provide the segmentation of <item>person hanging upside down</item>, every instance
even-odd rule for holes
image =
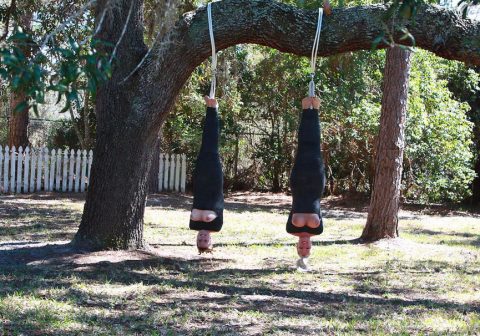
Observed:
[[[310,236],[318,235],[323,232],[323,225],[320,206],[320,199],[323,193],[325,184],[325,177],[323,160],[320,145],[320,132],[319,115],[320,99],[316,97],[307,97],[302,100],[302,112],[300,124],[298,132],[298,146],[296,155],[290,178],[290,185],[292,193],[292,209],[289,215],[286,228],[287,232],[298,237],[297,250],[298,255],[302,258],[306,258],[310,255],[311,245]]]
[[[205,100],[207,108],[203,129],[202,141],[193,176],[193,191],[194,197],[190,220],[190,229],[198,231],[197,238],[197,247],[200,253],[211,252],[213,248],[212,240],[210,233],[220,231],[223,224],[224,197],[223,192],[223,177],[222,168],[219,155],[219,120],[217,112],[218,107],[217,101],[206,96]]]

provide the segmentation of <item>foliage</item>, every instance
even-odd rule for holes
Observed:
[[[308,79],[308,63],[306,59],[255,46],[238,46],[222,53],[220,57],[219,96],[222,125],[222,152],[227,188],[254,188],[262,190],[287,190],[289,173],[295,152],[300,100],[306,94]],[[473,177],[471,138],[472,125],[466,118],[467,106],[456,100],[448,89],[447,77],[453,75],[449,69],[459,63],[442,60],[424,51],[417,51],[414,56],[408,105],[407,146],[405,154],[404,195],[408,198],[422,201],[459,200],[468,195],[468,186]],[[381,87],[385,52],[380,51],[351,53],[319,60],[317,86],[321,93],[322,144],[327,174],[327,194],[341,194],[347,192],[369,193],[372,184],[374,151],[381,105]],[[164,128],[164,147],[187,152],[190,162],[194,162],[199,147],[204,109],[202,94],[208,91],[209,79],[209,67],[206,62],[194,74],[184,90],[174,113],[169,117]]]
[[[71,15],[77,8],[64,5],[68,10],[57,9],[53,10],[52,3],[33,2],[24,7],[20,6],[14,7],[11,14],[17,21],[12,33],[6,30],[7,37],[0,46],[0,78],[4,80],[12,92],[21,92],[26,94],[26,100],[17,105],[14,112],[23,110],[27,107],[32,107],[38,116],[37,106],[46,102],[44,98],[47,91],[53,91],[58,93],[57,104],[61,102],[65,105],[60,112],[65,112],[75,103],[79,102],[79,91],[86,90],[94,96],[100,82],[107,80],[111,76],[112,64],[109,54],[105,50],[112,46],[100,40],[91,37],[86,39],[91,34],[92,19],[90,15],[82,16],[78,26],[64,18],[65,14]],[[65,28],[58,32],[52,28],[58,25]],[[10,16],[4,15],[2,23],[6,24]],[[30,23],[34,14],[37,19],[34,25]]]

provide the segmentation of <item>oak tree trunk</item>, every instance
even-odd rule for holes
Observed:
[[[118,1],[116,10],[112,11],[102,28],[98,37],[118,46],[115,57],[118,64],[110,80],[99,88],[96,101],[97,133],[89,187],[81,223],[73,242],[76,246],[92,249],[136,249],[145,247],[143,236],[143,220],[147,191],[148,172],[151,161],[151,150],[157,141],[157,137],[150,135],[142,119],[143,102],[139,100],[138,81],[120,83],[140,61],[145,53],[145,46],[143,42],[143,28],[141,24],[143,7],[143,1]],[[97,17],[102,15],[102,11],[108,0],[98,2]],[[125,23],[128,27],[123,34]]]
[[[398,215],[400,199],[400,193],[405,137],[404,133],[407,103],[411,52],[398,47],[387,49],[386,63],[384,73],[383,93],[380,123],[380,129],[377,144],[374,184],[366,227],[364,228],[361,238],[366,241],[374,241],[384,238],[394,238],[398,236]]]

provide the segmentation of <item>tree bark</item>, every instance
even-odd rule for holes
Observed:
[[[11,93],[10,104],[10,115],[8,123],[8,144],[11,149],[14,145],[17,149],[21,146],[24,148],[29,145],[28,133],[29,117],[29,108],[27,107],[17,112],[13,112],[18,103],[22,103],[26,98],[25,94],[21,93]]]
[[[158,38],[149,53],[143,42],[143,30],[142,1],[120,0],[115,2],[116,9],[107,9],[104,22],[97,37],[118,46],[115,57],[117,65],[110,80],[99,88],[96,105],[97,121],[97,137],[92,168],[91,183],[88,192],[81,224],[74,240],[75,244],[97,249],[143,248],[143,216],[147,190],[147,175],[152,159],[151,151],[157,140],[157,135],[179,92],[195,68],[211,54],[206,8],[185,14],[168,33]],[[299,55],[309,56],[317,22],[317,12],[301,10],[295,7],[269,0],[225,0],[213,3],[212,10],[215,39],[218,50],[240,43],[256,43]],[[429,5],[420,5],[415,24],[405,22],[416,39],[417,45],[444,57],[479,64],[480,24],[457,18],[454,13]],[[324,56],[345,52],[371,48],[373,40],[384,30],[385,24],[383,20],[387,7],[383,5],[339,9],[325,19],[318,54]],[[107,0],[97,1],[97,23],[108,5]],[[379,48],[386,47],[380,43]]]
[[[118,46],[115,57],[117,64],[111,79],[99,88],[96,102],[97,124],[97,133],[89,187],[81,223],[73,242],[76,246],[92,249],[135,249],[144,247],[143,232],[143,219],[147,190],[148,171],[151,161],[151,150],[157,142],[156,135],[148,134],[147,129],[141,119],[143,111],[142,96],[138,93],[137,78],[124,85],[120,83],[121,79],[127,76],[140,61],[147,50],[143,42],[143,29],[142,22],[143,1],[124,1],[116,2],[117,9],[108,11],[104,24],[97,37]],[[108,0],[98,2],[97,11],[97,19],[101,16]]]
[[[11,92],[10,97],[10,117],[8,125],[9,127],[8,140],[8,144],[10,147],[14,146],[17,148],[21,146],[24,148],[29,145],[28,133],[29,117],[29,107],[26,107],[19,111],[15,112],[14,111],[17,105],[27,100],[25,92],[20,91],[16,92]],[[18,21],[18,23],[24,31],[30,31],[31,27],[32,13],[28,10],[24,10]],[[31,56],[31,51],[29,47],[25,46],[21,46],[20,48],[27,58]],[[15,2],[12,2],[12,6],[15,7]],[[8,27],[6,27],[6,31],[8,31]]]
[[[382,105],[380,121],[380,128],[377,145],[374,184],[367,221],[361,237],[364,241],[374,241],[384,238],[394,238],[398,236],[398,214],[400,199],[400,193],[405,137],[404,133],[407,105],[411,52],[397,47],[387,50],[386,62],[384,74]]]

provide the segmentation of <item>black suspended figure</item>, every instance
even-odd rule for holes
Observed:
[[[190,220],[190,229],[198,231],[197,238],[197,247],[200,253],[207,252],[211,252],[213,246],[210,233],[220,231],[223,224],[224,197],[223,192],[223,177],[222,168],[219,155],[219,129],[218,106],[215,96],[216,86],[216,77],[217,57],[213,29],[213,23],[211,9],[211,3],[207,3],[208,27],[212,52],[212,73],[210,95],[205,97],[207,108],[203,129],[202,142],[200,152],[197,159],[193,179],[193,188],[194,196],[193,207]]]
[[[210,252],[212,248],[211,232],[218,232],[222,229],[223,221],[224,198],[223,191],[223,177],[222,168],[219,155],[219,123],[217,102],[214,98],[210,98],[206,96],[205,100],[207,108],[203,129],[202,142],[199,154],[196,163],[193,178],[193,188],[194,198],[190,221],[190,229],[198,231],[197,240],[197,247],[200,253],[206,252]]]
[[[301,258],[305,258],[309,257],[312,244],[310,238],[312,236],[321,234],[323,231],[323,224],[320,206],[320,200],[324,190],[325,180],[324,167],[320,143],[320,129],[319,114],[320,100],[316,97],[307,97],[302,100],[302,110],[301,119],[298,132],[298,146],[296,155],[290,178],[290,185],[292,193],[292,207],[286,226],[287,232],[298,237],[297,250],[298,254]]]

